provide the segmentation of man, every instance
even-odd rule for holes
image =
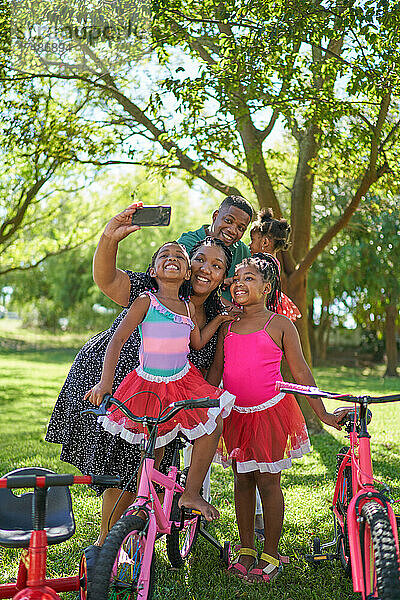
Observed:
[[[250,250],[241,240],[253,216],[253,209],[245,199],[240,196],[229,196],[224,199],[219,208],[213,212],[211,225],[204,225],[196,231],[190,231],[181,235],[178,240],[190,252],[197,242],[204,239],[207,235],[218,238],[228,246],[232,252],[233,258],[231,267],[226,277],[232,277],[235,270],[235,266],[245,258],[250,256]],[[226,299],[232,300],[228,289],[222,294]]]

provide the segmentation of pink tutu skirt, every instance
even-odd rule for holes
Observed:
[[[235,406],[230,414],[224,421],[223,437],[218,449],[222,464],[227,465],[235,459],[238,473],[254,471],[277,473],[291,466],[293,458],[298,458],[310,451],[310,443],[306,426],[302,413],[294,397],[288,393],[279,399],[280,394],[260,406],[246,407]]]
[[[158,417],[160,410],[166,408],[173,402],[191,398],[195,399],[207,397],[220,400],[220,406],[215,408],[183,409],[167,422],[159,425],[156,447],[164,446],[172,440],[181,432],[191,441],[206,434],[210,434],[216,429],[216,419],[220,415],[225,419],[231,412],[235,399],[233,395],[221,388],[217,388],[206,382],[199,370],[192,364],[188,362],[186,367],[177,375],[167,378],[151,375],[145,372],[139,367],[127,375],[116,390],[114,397],[123,402],[132,413],[137,416],[143,416]],[[146,428],[126,417],[119,409],[112,405],[107,415],[98,418],[104,429],[114,435],[119,435],[129,443],[138,444],[147,437],[148,433]],[[131,398],[137,391],[141,393]],[[154,392],[159,396],[160,400],[155,395],[150,392]]]

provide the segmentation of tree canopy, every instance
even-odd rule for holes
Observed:
[[[117,162],[146,165],[168,174],[180,171],[191,181],[200,180],[225,195],[250,190],[249,198],[255,206],[269,206],[292,221],[293,247],[281,257],[287,291],[305,316],[307,309],[307,273],[311,265],[349,220],[373,187],[399,187],[399,141],[400,121],[398,115],[400,62],[399,9],[396,0],[311,0],[271,1],[161,0],[133,5],[123,2],[84,6],[80,3],[43,0],[35,5],[35,14],[24,3],[16,4],[12,17],[18,27],[10,28],[10,51],[1,68],[4,83],[32,82],[38,88],[48,81],[69,98],[77,94],[86,98],[85,109],[74,116],[77,131],[93,128],[114,132],[115,144],[108,152],[89,153],[74,143],[75,130],[71,135],[71,161],[76,164],[108,165]],[[341,208],[331,206],[336,217],[326,229],[312,230],[312,222],[318,207],[318,189],[328,181],[352,180]],[[283,137],[295,154],[294,176],[288,181],[284,159],[277,170],[274,138]],[[310,357],[307,333],[307,318],[297,322],[306,355]]]

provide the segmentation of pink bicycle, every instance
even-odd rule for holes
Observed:
[[[361,593],[362,599],[400,600],[400,563],[397,524],[389,496],[385,493],[376,489],[371,460],[370,436],[366,428],[373,415],[368,408],[369,404],[400,401],[400,394],[379,397],[343,395],[323,391],[315,387],[305,386],[284,382],[277,382],[276,387],[279,391],[318,397],[330,398],[354,404],[354,409],[350,410],[342,422],[345,428],[350,445],[341,449],[337,455],[336,484],[331,508],[334,516],[334,538],[332,542],[321,545],[319,538],[314,539],[313,554],[308,556],[309,561],[316,564],[328,559],[338,558],[349,576],[352,572],[353,591]],[[332,546],[336,546],[336,553],[327,553],[322,551]]]
[[[185,445],[181,439],[176,438],[171,467],[166,476],[154,468],[154,452],[159,422],[163,423],[172,418],[182,409],[219,407],[219,399],[213,400],[208,398],[187,400],[173,403],[156,418],[135,416],[122,402],[106,394],[100,407],[83,411],[101,415],[106,414],[107,406],[114,403],[130,420],[146,424],[149,433],[145,448],[139,485],[136,499],[107,535],[96,563],[92,586],[89,596],[95,600],[105,600],[109,598],[116,600],[148,600],[152,598],[155,584],[154,555],[155,540],[166,533],[167,554],[172,567],[180,567],[192,550],[198,534],[202,536],[219,550],[220,557],[228,567],[230,560],[230,545],[228,541],[221,545],[202,525],[200,513],[179,508],[178,501],[184,489],[185,472],[179,473],[179,450]],[[165,490],[162,505],[153,484],[157,484]]]

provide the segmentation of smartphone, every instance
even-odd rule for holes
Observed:
[[[144,206],[138,209],[132,216],[132,225],[145,226],[167,226],[170,224],[171,210],[171,206],[156,206]]]

